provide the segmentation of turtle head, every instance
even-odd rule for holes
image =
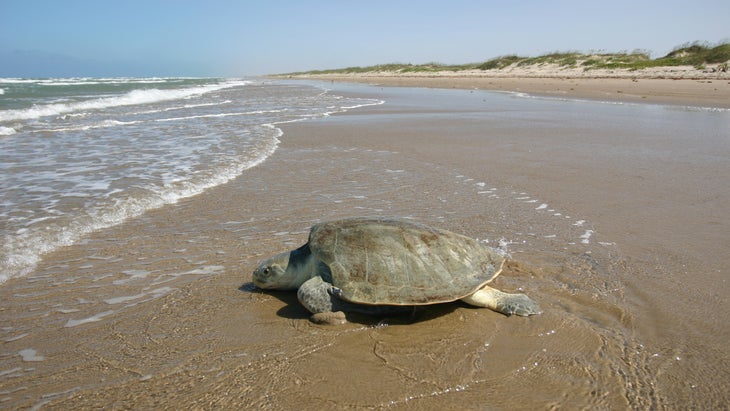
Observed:
[[[287,290],[296,289],[312,275],[307,276],[306,270],[302,265],[297,263],[296,251],[287,252],[276,255],[262,262],[259,266],[253,273],[253,284],[262,289]]]
[[[253,273],[253,281],[256,286],[263,289],[285,289],[296,288],[291,285],[292,279],[287,274],[287,269],[289,265],[289,260],[290,252],[282,253],[263,261]]]

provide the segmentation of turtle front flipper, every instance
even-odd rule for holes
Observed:
[[[325,282],[321,277],[317,276],[303,283],[298,290],[297,295],[299,301],[306,309],[312,313],[311,321],[320,324],[329,324],[333,325],[340,324],[344,324],[346,321],[344,313],[341,309],[342,302],[336,296],[337,290],[332,284]]]
[[[463,298],[461,300],[473,306],[485,307],[509,316],[515,314],[521,316],[528,316],[542,313],[538,304],[524,294],[512,294],[503,292],[487,286],[484,287],[470,295]]]

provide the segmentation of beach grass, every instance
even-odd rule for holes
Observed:
[[[324,70],[317,70],[283,74],[290,75],[352,74],[386,72],[404,73],[455,72],[469,70],[503,70],[511,67],[552,66],[582,69],[586,71],[596,69],[622,69],[631,71],[658,67],[691,66],[701,69],[708,64],[715,64],[724,65],[725,71],[730,60],[730,42],[712,46],[707,43],[694,42],[679,46],[665,56],[652,59],[649,52],[641,50],[636,50],[631,52],[605,53],[555,52],[535,57],[525,57],[512,54],[494,58],[482,63],[476,63],[453,65],[437,63],[416,64],[402,63],[393,63],[362,67],[352,67]]]

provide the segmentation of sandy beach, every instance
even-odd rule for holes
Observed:
[[[281,143],[274,155],[229,183],[87,236],[83,241],[48,255],[27,277],[11,279],[0,287],[3,335],[0,374],[0,407],[11,409],[233,409],[724,409],[730,405],[727,384],[730,380],[728,256],[730,147],[727,110],[698,109],[686,106],[729,108],[729,80],[418,78],[345,78],[319,83],[333,93],[381,99],[386,103],[315,120],[282,125]],[[263,258],[304,244],[309,227],[317,221],[357,215],[397,216],[463,233],[510,252],[511,258],[495,285],[506,292],[524,291],[541,304],[544,314],[527,318],[509,317],[456,302],[417,311],[411,318],[351,316],[348,324],[338,327],[314,325],[291,292],[262,292],[251,285],[251,272]],[[132,292],[134,282],[152,271],[160,276],[146,292],[163,296],[118,308]],[[350,83],[358,81],[407,87],[378,87]],[[532,93],[547,99],[484,90]],[[583,99],[632,103],[607,104]]]
[[[363,83],[392,86],[450,88],[520,92],[553,97],[578,98],[605,101],[620,101],[730,108],[730,73],[701,71],[691,67],[657,68],[637,71],[621,70],[594,70],[588,71],[539,66],[521,69],[484,71],[480,70],[451,72],[420,73],[372,72],[349,74],[330,74],[294,76],[294,78]]]

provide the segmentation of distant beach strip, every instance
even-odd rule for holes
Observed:
[[[555,97],[681,105],[730,109],[730,44],[721,44],[715,47],[694,44],[678,48],[664,57],[652,60],[646,52],[620,53],[554,53],[536,57],[502,56],[480,64],[446,65],[433,63],[420,65],[406,64],[393,64],[280,74],[271,76],[275,78],[311,79],[365,83],[394,86],[476,89],[516,92]]]

